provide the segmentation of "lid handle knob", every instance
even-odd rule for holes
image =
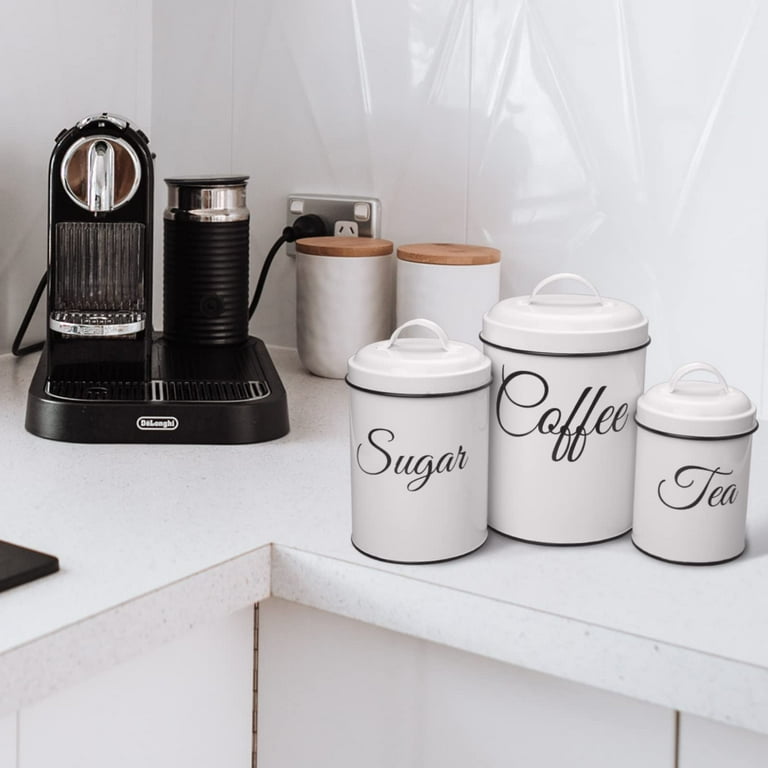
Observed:
[[[534,288],[529,297],[529,303],[536,303],[534,300],[537,295],[544,288],[554,282],[567,279],[579,282],[586,286],[594,295],[597,300],[595,303],[599,304],[603,304],[603,300],[596,288],[588,280],[577,274],[573,273],[556,273],[540,281]]]
[[[404,323],[395,330],[390,337],[384,348],[388,349],[392,347],[398,339],[402,331],[409,327],[421,327],[431,331],[435,334],[443,350],[448,351],[448,338],[444,330],[436,323],[430,320],[422,318],[416,318],[408,321]]]
[[[729,390],[728,384],[718,369],[708,363],[700,362],[692,362],[678,368],[670,380],[670,392],[675,391],[680,379],[695,371],[705,371],[710,373],[715,376],[722,387],[722,391],[726,394]]]

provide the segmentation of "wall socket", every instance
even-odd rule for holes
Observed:
[[[380,238],[381,224],[381,202],[373,197],[306,194],[293,194],[288,197],[287,208],[287,224],[291,226],[298,216],[309,214],[316,214],[324,220],[329,234],[339,236]],[[295,243],[286,243],[286,253],[290,256],[296,256]]]

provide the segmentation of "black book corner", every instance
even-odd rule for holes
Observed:
[[[59,567],[59,560],[54,556],[17,545],[4,541],[0,541],[0,592],[4,591],[58,571]]]

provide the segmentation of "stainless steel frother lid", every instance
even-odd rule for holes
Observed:
[[[249,175],[234,175],[232,176],[200,176],[165,178],[168,189],[168,205],[164,212],[164,218],[170,220],[213,222],[228,222],[248,220],[250,215],[246,205],[246,185]]]

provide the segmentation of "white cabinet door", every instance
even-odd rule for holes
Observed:
[[[187,768],[250,768],[252,755],[253,669],[253,608],[248,608],[210,626],[199,628],[174,641],[22,710],[19,714],[19,768],[173,768],[178,765]]]
[[[465,768],[478,765],[484,768],[588,766],[592,768],[672,768],[674,761],[674,712],[494,661],[272,598],[260,605],[259,656],[258,768],[292,768],[309,765],[343,768]]]
[[[766,768],[768,764],[768,735],[761,734],[694,716],[681,714],[680,721],[679,754],[679,768]]]
[[[17,747],[16,741],[17,733],[17,718],[16,713],[11,713],[0,718],[0,768],[16,768],[17,762],[16,763]]]

